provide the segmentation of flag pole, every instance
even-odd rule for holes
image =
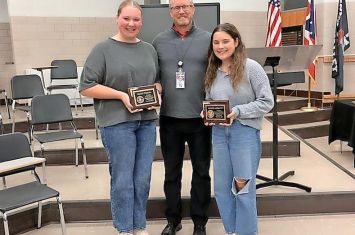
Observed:
[[[339,140],[340,153],[342,154],[343,150],[342,145],[342,140]],[[340,100],[340,93],[339,93],[337,94],[336,95],[336,100]]]
[[[318,108],[313,106],[312,108],[311,103],[311,78],[312,77],[308,76],[308,98],[307,105],[306,107],[302,107],[301,110],[301,111],[308,112],[313,112],[318,110]]]

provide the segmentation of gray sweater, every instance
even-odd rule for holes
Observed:
[[[238,86],[236,90],[233,89],[230,81],[230,77],[220,70],[217,71],[217,76],[210,90],[206,91],[206,100],[229,100],[229,104],[233,111],[235,111],[237,115],[237,120],[243,124],[257,129],[261,129],[262,123],[263,115],[271,110],[274,104],[274,98],[270,87],[268,78],[263,68],[255,61],[250,59],[246,59],[245,74],[243,81]]]
[[[157,35],[153,42],[153,44],[158,54],[160,73],[160,81],[163,89],[160,115],[178,118],[200,118],[200,112],[202,108],[202,102],[205,96],[203,82],[207,64],[207,56],[211,33],[207,32],[194,26],[183,40],[172,28]],[[184,63],[183,68],[185,75],[185,89],[176,89],[176,82],[177,62],[183,58]]]
[[[143,41],[136,43],[130,43],[120,42],[110,38],[95,46],[89,55],[84,66],[80,81],[80,91],[100,84],[127,93],[129,87],[137,86],[150,85],[154,83],[157,79],[158,64],[156,51],[151,45]],[[94,106],[99,126],[104,127],[109,126],[128,121],[143,120],[150,120],[158,118],[155,110],[146,110],[132,114],[127,110],[122,101],[110,99],[94,99]]]

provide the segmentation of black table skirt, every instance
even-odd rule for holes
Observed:
[[[355,155],[355,100],[339,100],[334,102],[330,119],[329,133],[329,137],[328,141],[330,145],[330,143],[336,140],[347,141],[349,146],[353,148],[353,152]]]

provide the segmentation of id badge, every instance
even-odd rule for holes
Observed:
[[[176,88],[181,89],[185,88],[185,72],[181,69],[179,69],[176,73]]]

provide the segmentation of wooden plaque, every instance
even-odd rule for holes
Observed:
[[[229,105],[229,101],[227,100],[212,100],[208,101],[203,101],[204,121],[210,123],[229,123],[231,119],[227,118],[227,116],[230,112]]]
[[[130,98],[131,103],[135,110],[136,109],[146,109],[153,106],[159,106],[159,100],[157,90],[155,86],[156,85],[147,85],[149,86],[144,86],[134,87],[128,88],[128,94]]]

